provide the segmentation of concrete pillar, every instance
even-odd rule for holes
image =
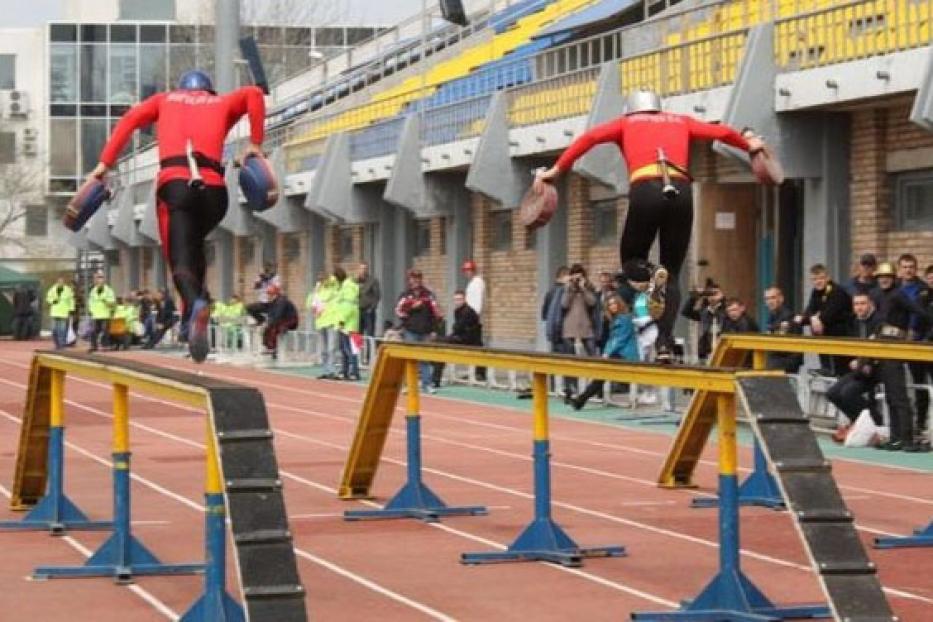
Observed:
[[[236,88],[236,66],[234,61],[238,58],[239,20],[239,14],[240,4],[239,0],[215,0],[215,67],[214,86],[218,93],[228,92]]]
[[[568,176],[563,176],[558,184],[559,196],[558,208],[551,220],[547,225],[538,229],[536,233],[537,269],[537,290],[540,296],[539,305],[554,282],[554,276],[558,267],[567,263],[567,220],[569,200],[567,190],[567,182]],[[537,333],[537,348],[546,351],[548,347],[544,323],[539,321]]]
[[[808,269],[814,263],[824,263],[837,281],[841,281],[847,276],[851,255],[851,243],[849,209],[849,185],[850,143],[849,121],[847,116],[827,114],[822,121],[822,137],[820,154],[823,176],[804,180],[804,215],[802,271],[803,295],[809,288]]]

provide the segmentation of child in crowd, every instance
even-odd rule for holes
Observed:
[[[603,351],[603,357],[637,362],[639,360],[638,343],[634,323],[628,306],[621,297],[615,294],[611,294],[607,298],[605,305],[605,312],[610,328],[610,334]],[[580,410],[590,398],[602,392],[604,385],[604,380],[592,380],[584,391],[571,401],[575,410]]]

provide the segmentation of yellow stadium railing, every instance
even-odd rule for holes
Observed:
[[[930,19],[933,14],[933,0],[859,0],[776,21],[775,29],[775,62],[781,69],[797,70],[855,60],[929,45],[931,38]]]
[[[508,119],[511,126],[522,126],[535,124],[557,119],[584,115],[588,113],[596,93],[599,68],[592,68],[538,82],[510,92]]]
[[[664,48],[660,50],[624,59],[619,64],[622,88],[625,93],[634,88],[646,87],[651,88],[663,96],[688,93],[718,87],[734,82],[744,51],[748,31],[742,30]]]

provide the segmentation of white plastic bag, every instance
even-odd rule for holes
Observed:
[[[869,413],[869,409],[863,409],[856,420],[849,430],[844,443],[845,447],[867,447],[878,441],[877,437],[880,436],[881,428],[874,423]]]
[[[74,328],[71,322],[69,320],[68,324],[68,328],[65,343],[69,346],[75,344],[77,341],[77,336],[75,332]]]

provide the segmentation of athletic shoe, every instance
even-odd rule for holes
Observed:
[[[210,349],[208,338],[208,328],[210,317],[210,307],[207,301],[202,298],[198,298],[193,305],[189,321],[188,340],[188,346],[192,359],[196,362],[200,363],[206,360]]]
[[[918,443],[916,442],[911,444],[904,446],[903,451],[910,453],[926,453],[931,451],[930,444]]]

